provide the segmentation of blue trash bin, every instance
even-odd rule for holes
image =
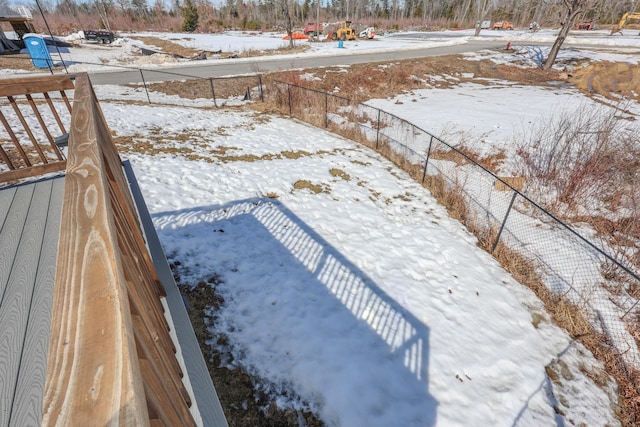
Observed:
[[[338,48],[343,48],[343,41],[341,40],[339,41],[338,42]]]
[[[25,34],[23,37],[24,42],[35,68],[53,68],[53,63],[48,48],[45,41],[41,36],[33,34]]]

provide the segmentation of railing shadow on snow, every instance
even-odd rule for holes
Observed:
[[[464,222],[475,227],[477,233],[489,238],[487,244],[489,252],[493,253],[499,243],[524,256],[520,266],[525,272],[531,269],[530,263],[549,289],[583,310],[587,318],[597,319],[595,328],[606,332],[616,355],[627,368],[637,370],[640,363],[640,353],[626,323],[632,324],[640,309],[640,300],[630,295],[640,282],[640,278],[629,261],[612,254],[606,244],[600,245],[567,224],[538,204],[504,178],[500,177],[459,149],[427,131],[391,113],[341,96],[291,83],[277,81],[271,86],[269,96],[283,112],[307,122],[358,141],[382,154],[423,184],[433,178],[443,183],[444,193],[457,194],[465,201],[467,213]],[[606,288],[620,289],[616,294]],[[612,272],[604,273],[605,268]]]
[[[421,413],[425,416],[418,425],[435,426],[437,402],[428,390],[429,328],[395,301],[368,276],[283,204],[275,199],[255,198],[233,202],[220,206],[211,206],[154,214],[153,219],[156,227],[166,243],[178,239],[184,245],[184,236],[209,235],[217,257],[208,261],[211,269],[210,274],[222,274],[224,280],[234,281],[231,276],[242,273],[237,265],[243,261],[230,259],[225,247],[241,245],[241,259],[250,259],[251,269],[261,269],[259,283],[245,283],[244,291],[264,302],[263,308],[266,314],[274,310],[281,311],[283,304],[294,305],[287,308],[302,313],[301,318],[288,319],[288,325],[271,325],[277,330],[271,340],[293,344],[271,349],[280,357],[287,358],[287,352],[303,351],[295,343],[308,342],[307,329],[295,326],[300,322],[318,326],[314,333],[325,336],[313,341],[323,343],[322,348],[313,348],[314,357],[337,357],[327,365],[348,362],[349,379],[334,378],[342,382],[353,380],[353,389],[347,392],[352,395],[373,376],[388,396],[387,405],[403,405],[402,396],[410,396],[412,400],[421,402]],[[374,372],[363,368],[371,359],[394,366],[394,382],[385,381],[387,374],[382,367]],[[277,269],[286,269],[289,278],[304,277],[303,281],[288,280],[284,283],[269,283],[271,275],[278,274]],[[292,301],[277,297],[277,307],[273,307],[274,293],[280,296],[281,286],[294,287],[289,290],[300,297]],[[365,349],[355,348],[349,343],[350,336],[357,336],[370,343]],[[193,253],[176,253],[180,248],[164,247],[170,258],[193,257]],[[231,331],[252,327],[238,319],[231,319],[239,324],[232,326]],[[244,301],[227,301],[228,304],[242,304]],[[287,337],[281,341],[276,337],[284,333]],[[198,258],[201,267],[206,260]],[[323,376],[331,376],[331,372],[323,372]],[[357,405],[360,399],[353,399],[352,403]],[[264,324],[256,327],[264,329]]]

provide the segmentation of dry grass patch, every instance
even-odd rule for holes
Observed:
[[[288,159],[299,159],[299,158],[312,156],[320,153],[311,153],[304,151],[285,151],[280,153],[274,154],[255,155],[251,154],[243,155],[219,155],[220,149],[213,153],[219,161],[225,162],[242,161],[249,162],[264,161]]]
[[[8,69],[19,70],[36,71],[29,54],[12,54],[10,55],[0,55],[0,69]]]
[[[330,193],[330,188],[326,185],[314,184],[307,180],[299,180],[294,183],[293,188],[297,190],[307,189],[316,194],[323,193]]]
[[[494,184],[494,188],[498,191],[511,191],[514,189],[520,191],[523,189],[526,181],[525,177],[519,176],[512,177],[506,176],[499,176],[500,180],[496,180]]]
[[[340,88],[340,95],[358,101],[374,98],[388,98],[410,90],[435,87],[440,88],[450,87],[465,82],[472,82],[480,84],[489,84],[489,79],[501,79],[528,85],[551,86],[548,82],[558,80],[558,72],[553,70],[546,71],[535,68],[524,69],[509,65],[499,65],[490,60],[470,61],[461,55],[448,55],[381,64],[377,67],[371,64],[363,64],[351,65],[348,71],[338,67],[329,67],[320,69],[293,71],[271,75],[271,79],[277,79],[324,91],[331,92],[336,88]],[[313,80],[302,79],[302,75],[311,72],[319,79]],[[449,76],[445,79],[433,79],[433,76]]]
[[[282,158],[293,159],[298,159],[300,158],[312,156],[312,153],[302,150],[298,150],[300,151],[284,151],[280,154]]]
[[[340,169],[334,168],[333,168],[329,171],[332,177],[338,177],[346,181],[350,181],[351,177],[349,174]]]
[[[299,44],[290,49],[288,46],[276,49],[264,50],[246,50],[238,54],[238,57],[245,58],[257,57],[262,56],[273,56],[304,52],[312,47],[307,44]]]
[[[148,155],[170,154],[182,156],[190,160],[201,160],[211,163],[217,160],[224,163],[235,162],[252,162],[288,159],[298,159],[315,155],[328,154],[329,152],[321,151],[313,153],[302,150],[259,155],[251,154],[229,154],[229,152],[241,152],[243,148],[230,146],[219,146],[209,149],[210,141],[206,141],[199,131],[192,131],[167,135],[160,128],[151,129],[151,136],[138,134],[127,136],[112,136],[114,142],[119,149],[124,152],[133,152]],[[217,131],[224,136],[228,135],[226,129],[222,127]]]
[[[503,267],[512,274],[517,281],[531,289],[544,304],[546,309],[551,315],[554,323],[565,329],[574,338],[580,341],[594,356],[598,360],[604,364],[606,372],[615,378],[618,388],[618,409],[615,414],[624,426],[637,426],[640,422],[640,372],[628,369],[622,362],[621,357],[617,352],[606,334],[596,331],[593,326],[583,314],[584,310],[580,307],[566,300],[563,296],[552,293],[544,284],[534,263],[519,253],[500,242],[493,254]],[[600,371],[596,371],[585,368],[583,372],[596,384],[602,387],[609,382],[606,374]]]
[[[204,50],[186,47],[172,41],[151,36],[132,36],[131,39],[140,41],[151,48],[155,48],[158,50],[167,54],[185,58],[193,58],[203,53]]]
[[[260,81],[258,76],[247,76],[245,77],[223,78],[215,78],[207,79],[199,78],[177,77],[177,80],[169,80],[161,82],[151,83],[145,84],[150,91],[192,100],[198,99],[223,100],[231,98],[246,97],[256,97],[260,94],[253,90],[259,87]],[[139,85],[130,85],[133,87],[139,87]]]
[[[441,176],[435,175],[427,175],[423,184],[431,193],[438,203],[445,207],[450,217],[456,219],[465,225],[470,226],[472,217],[461,189],[459,186],[453,186],[447,183]]]

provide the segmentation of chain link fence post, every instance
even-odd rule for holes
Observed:
[[[216,101],[215,95],[215,91],[214,87],[213,80],[212,78],[209,78],[210,85],[211,89],[212,97],[214,104],[214,105],[216,108],[218,107]]]
[[[147,86],[144,78],[143,71],[142,69],[139,69],[141,77],[143,84],[147,97],[149,104],[151,103],[149,94]]]
[[[514,190],[513,195],[511,199],[497,235],[492,247],[491,252],[493,254],[499,242],[501,235],[503,231],[512,208],[516,198],[518,194],[518,192]]]
[[[381,110],[379,109],[377,109],[377,118],[376,137],[376,150],[378,149],[379,143],[380,124],[380,120]]]
[[[422,179],[422,183],[424,183],[426,176],[428,164],[430,157],[433,140],[433,135],[431,135],[427,152],[426,158],[424,163],[424,167]]]
[[[329,93],[325,92],[325,128],[328,128],[328,94]]]

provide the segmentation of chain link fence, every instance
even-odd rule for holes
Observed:
[[[127,100],[157,104],[203,107],[211,106],[218,108],[230,106],[237,106],[248,101],[255,101],[264,102],[264,89],[263,76],[259,74],[252,74],[222,77],[203,77],[164,70],[119,66],[109,66],[102,64],[86,64],[106,67],[127,73],[130,83],[122,85],[133,90],[125,94],[111,89],[104,93],[99,94],[101,100]],[[13,55],[13,60],[32,61],[32,59]],[[99,91],[100,85],[94,84],[94,89]],[[65,74],[73,74],[68,71],[65,65]],[[56,74],[51,67],[51,75]],[[33,58],[37,60],[43,58]]]
[[[263,82],[261,74],[257,74],[226,77],[198,77],[167,71],[158,70],[136,69],[140,76],[138,83],[131,83],[123,85],[132,89],[133,93],[129,92],[125,96],[118,92],[100,93],[100,98],[104,100],[125,98],[131,100],[156,104],[202,107],[213,107],[217,108],[240,105],[245,102],[250,101],[264,102]],[[97,90],[101,90],[98,85]]]
[[[289,83],[277,82],[270,89],[269,95],[281,110],[294,117],[350,138],[378,151],[427,187],[455,218],[459,219],[477,236],[479,245],[494,255],[515,278],[532,289],[545,304],[555,320],[586,345],[620,381],[620,376],[611,371],[622,372],[633,386],[635,399],[640,397],[640,384],[634,383],[640,371],[640,278],[634,266],[603,241],[597,240],[589,229],[577,229],[571,227],[521,192],[524,182],[522,178],[500,177],[473,159],[462,149],[454,147],[428,132],[392,114],[361,103],[353,103],[347,98]]]
[[[210,101],[215,108],[237,105],[247,101],[257,101],[264,102],[262,74],[225,77],[213,77],[203,78],[165,71],[140,69],[141,83],[130,85],[144,90],[148,102],[156,104],[173,104],[201,106],[203,101]]]

